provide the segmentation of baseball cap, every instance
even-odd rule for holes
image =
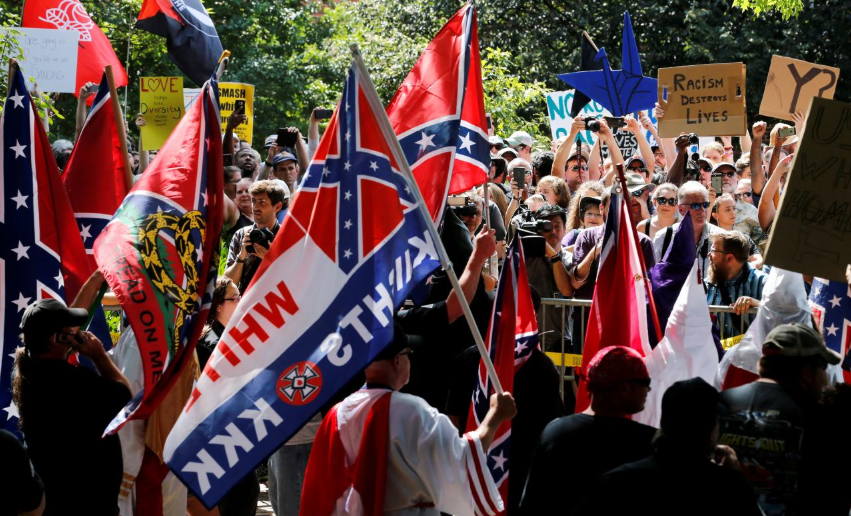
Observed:
[[[267,136],[264,143],[264,148],[268,149],[269,148],[274,144],[276,143],[277,139],[277,134],[274,134]]]
[[[488,139],[489,145],[498,145],[502,146],[506,144],[505,143],[504,140],[500,137],[495,135],[494,136],[490,136]]]
[[[524,131],[516,131],[511,134],[511,136],[504,141],[511,146],[515,146],[524,145],[528,147],[533,147],[534,140],[530,134]]]
[[[762,349],[764,356],[781,355],[791,357],[802,357],[820,356],[829,364],[835,365],[841,362],[841,355],[826,347],[821,335],[812,327],[799,323],[777,325],[765,338]]]
[[[593,357],[588,365],[586,376],[589,390],[612,388],[623,382],[633,380],[645,380],[650,378],[644,360],[638,352],[625,346],[609,346],[601,350]]]
[[[625,163],[625,167],[629,167],[632,163],[637,161],[641,164],[643,168],[647,168],[647,166],[645,160],[641,157],[637,155],[634,155],[627,159]]]
[[[567,160],[568,162],[575,159],[579,156],[581,156],[581,159],[587,163],[589,161],[590,157],[589,153],[583,148],[578,148],[574,145],[569,156]]]
[[[298,161],[296,157],[292,153],[288,152],[282,152],[275,155],[272,161],[272,165],[273,167],[279,163],[287,161]]]
[[[710,166],[710,167],[714,167],[713,166],[712,162],[708,159],[704,157],[701,156],[696,160],[699,168],[701,162],[703,162]]]
[[[676,382],[667,389],[662,398],[662,411],[660,427],[666,434],[674,436],[693,436],[712,431],[717,416],[726,414],[727,410],[720,402],[720,393],[700,377],[687,380]]]
[[[497,154],[498,156],[503,158],[507,160],[507,161],[511,161],[510,159],[506,158],[505,157],[506,154],[511,154],[516,158],[518,156],[517,151],[510,147],[508,147],[501,149]]]
[[[714,174],[721,168],[724,167],[728,167],[732,169],[733,171],[737,170],[734,163],[726,162],[721,162],[714,166],[713,167],[711,172]]]
[[[372,362],[392,359],[407,348],[413,349],[419,346],[422,342],[421,338],[413,336],[408,336],[400,324],[394,321],[393,335],[393,339],[389,345],[376,355]]]
[[[28,305],[23,316],[19,328],[26,336],[35,337],[48,337],[66,327],[77,327],[83,325],[88,319],[88,310],[80,308],[69,308],[60,301],[53,299],[44,299]]]

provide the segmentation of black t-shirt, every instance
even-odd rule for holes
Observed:
[[[594,485],[605,472],[624,464],[646,457],[652,453],[651,442],[656,432],[654,428],[623,418],[574,414],[552,422],[545,428],[535,449],[521,504],[521,513],[525,516],[556,514],[570,514],[579,501],[581,495]],[[573,468],[572,465],[580,465],[579,469]]]
[[[0,457],[2,457],[2,467],[0,467],[0,516],[16,516],[20,513],[33,511],[38,508],[41,502],[44,490],[39,476],[33,470],[26,452],[20,441],[12,434],[4,430],[0,430]]]
[[[510,480],[507,506],[509,515],[516,514],[522,494],[526,475],[529,469],[534,448],[544,428],[554,419],[564,414],[564,407],[559,391],[559,374],[552,361],[540,350],[534,349],[527,360],[515,375],[513,393],[518,412],[512,422],[510,456]],[[472,346],[459,355],[453,363],[450,373],[450,390],[445,414],[458,417],[460,428],[465,431],[474,388],[475,388],[480,355],[476,346]]]
[[[631,515],[676,516],[757,516],[761,514],[752,490],[740,472],[713,464],[706,456],[695,456],[683,451],[673,451],[668,453],[656,452],[650,457],[621,466],[607,473],[589,491],[574,491],[584,495],[572,515],[612,516]]]
[[[120,443],[117,435],[101,437],[106,426],[131,398],[131,393],[124,385],[107,379],[84,367],[75,367],[61,360],[37,359],[28,363],[21,394],[20,412],[23,424],[22,429],[32,463],[44,482],[46,497],[46,514],[84,514],[88,516],[117,515],[117,501],[123,473],[123,467]]]

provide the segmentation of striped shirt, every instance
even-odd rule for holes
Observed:
[[[754,267],[747,261],[738,276],[730,280],[717,285],[705,280],[705,286],[707,290],[707,302],[711,305],[718,305],[729,306],[742,296],[747,296],[761,301],[763,290],[767,275]],[[719,328],[722,332],[722,338],[728,338],[742,334],[749,326],[755,316],[746,313],[743,327],[741,317],[731,313],[720,313],[717,320]]]

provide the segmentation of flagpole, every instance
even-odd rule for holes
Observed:
[[[503,390],[491,359],[475,321],[469,305],[464,295],[442,242],[409,165],[396,135],[392,128],[389,119],[376,91],[362,58],[358,45],[354,43],[350,47],[356,67],[364,79],[365,84],[364,93],[375,115],[381,132],[390,144],[390,148],[417,203],[418,208],[425,219],[442,267],[445,271],[455,293],[495,390],[498,394],[502,394]]]
[[[125,192],[129,192],[133,185],[132,174],[132,169],[129,158],[125,128],[125,120],[119,103],[112,65],[105,66],[105,72],[110,93],[110,101],[112,108],[118,134],[120,148],[123,158],[125,173]]]
[[[131,46],[131,37],[133,28],[132,24],[129,31],[128,29],[127,49],[125,65],[125,72],[128,78],[128,83],[125,87],[125,90],[123,104],[123,112],[126,113],[127,111],[127,101],[130,84],[130,68]],[[111,96],[113,93],[111,90]]]
[[[651,284],[647,275],[647,269],[636,226],[630,221],[630,229],[633,234],[633,239],[639,259],[644,284],[650,308],[657,339],[661,340],[664,335],[661,328],[652,292]],[[624,164],[621,162],[616,165],[617,174],[622,190],[628,193],[627,184],[624,172]]]

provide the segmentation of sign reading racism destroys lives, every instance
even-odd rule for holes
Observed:
[[[851,263],[851,104],[823,98],[813,97],[805,128],[800,138],[796,154],[772,229],[766,255],[766,262],[785,269],[844,282],[846,265]]]

